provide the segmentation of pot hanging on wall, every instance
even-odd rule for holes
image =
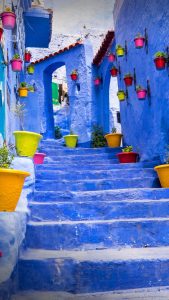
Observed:
[[[94,79],[94,84],[95,86],[99,86],[101,83],[101,79],[102,78],[98,77]]]
[[[121,45],[117,45],[116,48],[116,53],[118,57],[121,57],[125,55],[125,50]]]
[[[12,71],[16,72],[20,72],[22,69],[22,61],[19,55],[20,54],[15,54],[12,59],[11,62]]]
[[[148,91],[144,88],[140,86],[137,86],[136,89],[136,91],[138,99],[142,100],[146,98],[147,92]]]
[[[167,62],[166,55],[164,52],[157,52],[154,57],[154,62],[157,70],[160,70],[165,69],[166,65],[166,60]]]
[[[133,76],[129,73],[127,74],[125,74],[124,79],[125,85],[127,86],[131,86],[133,82]]]
[[[109,53],[108,56],[108,61],[110,62],[114,62],[116,58],[115,54],[113,53]]]
[[[3,30],[4,29],[0,28],[0,42],[1,42],[3,34]]]
[[[145,40],[145,38],[139,34],[135,37],[134,41],[136,49],[137,48],[143,48]]]
[[[31,64],[27,67],[27,71],[29,75],[30,75],[34,74],[35,68],[33,64]]]
[[[31,52],[29,51],[25,51],[24,59],[26,63],[29,63],[31,59]]]
[[[116,77],[118,74],[118,69],[116,67],[112,67],[110,71],[112,77]]]
[[[72,71],[70,75],[71,79],[74,81],[76,81],[78,78],[78,71],[76,69]]]
[[[10,30],[14,29],[16,22],[16,17],[15,13],[10,10],[10,8],[7,8],[7,11],[5,11],[2,13],[1,14],[2,25],[4,29]]]
[[[124,101],[125,100],[125,96],[126,96],[124,91],[123,90],[119,90],[117,93],[117,94],[119,101]]]

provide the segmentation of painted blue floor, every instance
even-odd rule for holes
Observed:
[[[168,269],[169,265],[169,190],[160,188],[156,174],[153,169],[155,162],[119,165],[115,154],[121,149],[110,149],[106,148],[98,149],[69,149],[59,146],[56,141],[42,141],[42,151],[48,153],[45,164],[36,167],[36,178],[34,199],[29,204],[31,213],[29,219],[24,247],[20,257],[18,268],[19,276],[19,290],[21,294],[35,291],[39,293],[61,292],[66,293],[63,299],[74,299],[69,297],[73,294],[82,295],[88,293],[86,300],[96,293],[103,293],[133,289],[163,286],[169,285]]]

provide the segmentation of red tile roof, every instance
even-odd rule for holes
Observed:
[[[33,62],[31,63],[33,64],[37,64],[41,62],[46,60],[47,59],[55,56],[59,54],[69,50],[73,48],[83,44],[83,41],[79,40],[81,41],[79,41],[64,48],[60,50],[50,54],[40,59]]]
[[[101,46],[93,60],[93,64],[97,66],[99,65],[106,54],[113,41],[115,36],[114,31],[108,31],[103,41]]]

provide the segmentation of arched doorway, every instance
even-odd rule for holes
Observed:
[[[111,133],[112,129],[112,128],[116,128],[117,132],[121,133],[121,128],[120,111],[120,106],[119,101],[117,96],[118,88],[117,78],[116,77],[112,77],[110,78],[109,91],[109,130]]]

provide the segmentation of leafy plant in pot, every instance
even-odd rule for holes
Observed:
[[[4,12],[2,12],[0,16],[2,21],[2,25],[4,29],[10,30],[14,29],[16,22],[16,16],[14,12],[12,11],[10,7],[6,7]]]
[[[98,148],[107,146],[106,139],[105,139],[102,127],[97,125],[94,125],[93,128],[91,138],[91,146],[94,148]]]
[[[145,40],[145,37],[143,36],[139,33],[138,33],[135,38],[134,41],[136,49],[137,48],[143,48]]]
[[[118,57],[120,57],[124,56],[125,52],[125,50],[121,45],[117,45],[116,48],[116,53]]]
[[[33,75],[35,70],[35,68],[34,64],[30,64],[29,66],[28,64],[27,71],[29,75]]]
[[[125,94],[124,90],[119,90],[117,93],[117,94],[119,101],[124,101],[126,96],[126,92]]]
[[[124,81],[126,86],[131,86],[133,82],[133,75],[132,77],[131,73],[128,73],[124,75]]]
[[[25,50],[25,52],[24,59],[26,63],[29,63],[31,59],[31,55],[32,56],[30,51],[29,50]]]
[[[29,157],[33,157],[38,147],[38,145],[42,137],[43,136],[35,132],[25,131],[24,130],[24,125],[25,105],[18,102],[13,110],[14,114],[17,116],[18,116],[20,123],[20,131],[14,131],[13,133],[15,137],[15,143],[16,151],[19,156]]]
[[[122,152],[117,154],[117,156],[119,160],[120,163],[136,163],[138,159],[139,154],[137,152],[133,152],[133,147],[131,146],[126,146],[126,147],[122,149]]]
[[[15,211],[18,202],[23,186],[25,178],[31,174],[28,172],[12,169],[12,167],[11,167],[14,157],[14,156],[11,152],[11,148],[4,144],[0,149],[0,201],[0,212],[4,211],[8,212],[12,212]]]
[[[116,77],[118,74],[118,69],[114,66],[113,66],[110,71],[112,77]]]
[[[165,161],[165,163],[157,166],[153,169],[157,172],[160,183],[162,188],[169,188],[169,153],[167,153]]]
[[[139,85],[137,87],[136,85],[136,90],[137,96],[139,100],[144,100],[145,99],[147,94],[147,90],[143,87]]]
[[[19,97],[27,97],[28,95],[28,87],[26,82],[22,82],[21,81],[20,86],[18,89]]]
[[[154,58],[154,62],[157,70],[160,70],[165,69],[167,60],[167,56],[166,53],[158,51],[158,52],[155,53]]]
[[[75,81],[78,79],[78,71],[76,69],[72,71],[70,75],[72,80]]]
[[[19,54],[18,53],[14,54],[14,55],[11,61],[11,63],[12,71],[16,72],[20,72],[22,69],[22,61]]]
[[[108,134],[105,135],[105,137],[107,141],[108,147],[114,148],[116,147],[120,147],[121,144],[121,140],[123,135],[121,133],[117,133],[117,131],[115,127],[113,127],[112,130],[112,132]]]
[[[70,134],[65,136],[64,135],[64,140],[67,147],[71,148],[75,148],[77,144],[78,139],[78,135],[74,134],[75,133],[71,130],[70,129]]]

